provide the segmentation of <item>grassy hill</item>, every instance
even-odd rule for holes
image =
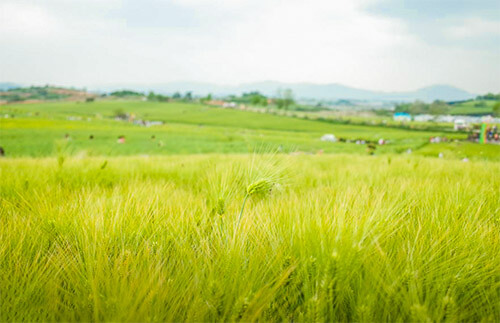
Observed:
[[[455,115],[491,115],[493,112],[493,106],[500,101],[492,100],[472,100],[464,102],[455,104],[451,106],[450,114]]]
[[[16,102],[39,102],[59,100],[69,100],[73,101],[90,99],[95,97],[95,95],[89,93],[84,90],[71,89],[67,88],[48,86],[40,87],[36,86],[30,87],[15,87],[4,89],[6,90],[0,93],[0,104]]]
[[[438,132],[430,132],[371,126],[336,124],[314,120],[306,120],[270,114],[210,107],[198,104],[145,102],[141,101],[97,101],[90,103],[69,102],[5,105],[0,108],[0,115],[10,117],[0,119],[2,124],[2,133],[1,144],[9,156],[48,156],[56,154],[113,155],[201,153],[213,152],[224,153],[230,152],[241,153],[263,150],[290,152],[298,150],[310,153],[316,153],[321,150],[326,153],[351,153],[367,154],[366,145],[359,145],[353,142],[340,142],[334,143],[320,141],[321,136],[329,132],[340,138],[353,141],[359,140],[376,141],[381,138],[390,141],[387,145],[377,146],[376,153],[401,153],[410,148],[415,151],[427,143],[430,136],[451,135]],[[114,120],[117,115],[135,115],[135,120],[162,121],[163,125],[145,127],[126,121]],[[122,135],[126,138],[125,144],[117,144],[117,138]],[[454,138],[463,139],[465,135],[455,133]]]

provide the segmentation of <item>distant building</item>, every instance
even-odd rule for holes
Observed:
[[[223,105],[224,108],[236,108],[238,105],[234,102],[225,102]]]
[[[450,115],[437,115],[435,121],[439,122],[448,123],[454,122],[455,118],[456,119],[458,118]]]
[[[209,105],[218,106],[222,106],[220,107],[224,106],[225,102],[226,101],[220,100],[209,100],[211,101],[207,101],[206,104]]]
[[[500,118],[495,118],[491,116],[487,115],[488,116],[477,116],[457,115],[439,115],[434,117],[436,122],[451,123],[455,123],[455,121],[460,120],[462,120],[459,122],[465,121],[465,123],[472,124],[490,123],[493,124],[500,124]]]
[[[434,120],[434,116],[427,114],[420,114],[415,116],[414,117],[414,121],[421,122],[425,122],[432,121]]]
[[[411,115],[407,113],[402,112],[398,112],[393,115],[393,120],[396,121],[408,122],[412,120]]]
[[[467,130],[469,128],[469,124],[463,119],[456,119],[454,122],[454,129],[455,131],[460,130]]]

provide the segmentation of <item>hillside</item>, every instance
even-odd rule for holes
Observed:
[[[470,100],[462,102],[455,103],[451,105],[451,109],[450,114],[457,115],[493,115],[493,108],[500,100],[481,100],[475,99],[477,100]]]
[[[84,100],[88,98],[94,98],[95,95],[82,90],[68,88],[48,86],[39,87],[35,86],[22,88],[14,87],[9,88],[0,93],[0,104],[13,103],[31,103],[55,100],[68,100],[72,101],[79,100]]]
[[[307,120],[271,114],[204,106],[199,104],[112,100],[89,102],[63,102],[3,105],[0,109],[0,115],[8,117],[2,119],[2,146],[8,156],[51,156],[59,154],[100,156],[184,154],[191,153],[245,153],[257,151],[264,152],[274,151],[285,153],[301,152],[305,154],[339,153],[370,154],[404,153],[409,149],[418,154],[420,149],[429,143],[429,138],[438,136],[462,140],[466,138],[465,134],[452,134],[436,130],[427,131],[369,125],[339,124],[318,120]],[[459,158],[500,159],[499,147],[481,146],[481,154],[468,154],[468,147],[475,144],[459,143],[465,148],[460,154],[450,151],[445,153],[444,157]],[[326,134],[333,134],[340,140],[336,142],[321,141],[321,137]],[[382,138],[387,142],[382,145],[375,145],[373,151],[368,149],[368,143],[374,143]],[[127,140],[122,145],[116,141],[121,135]],[[433,153],[438,156],[440,150]]]

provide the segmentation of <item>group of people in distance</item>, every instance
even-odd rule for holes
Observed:
[[[485,138],[485,142],[490,143],[500,144],[500,131],[497,125],[489,126],[491,125],[487,126],[484,134]],[[467,139],[470,141],[475,142],[479,142],[480,140],[481,133],[480,131],[476,131],[469,134]]]

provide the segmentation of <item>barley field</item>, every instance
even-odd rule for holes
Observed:
[[[174,155],[183,154],[228,153],[252,153],[263,146],[272,151],[292,152],[297,151],[316,153],[321,150],[325,153],[342,153],[367,154],[366,146],[356,144],[355,140],[376,141],[382,138],[389,142],[376,148],[376,154],[398,153],[405,152],[409,149],[417,153],[429,143],[429,138],[439,136],[462,140],[466,138],[466,134],[389,128],[391,127],[335,124],[318,120],[308,120],[287,116],[213,107],[200,104],[192,104],[175,102],[163,103],[136,101],[98,101],[93,103],[71,102],[60,102],[0,105],[0,146],[4,148],[7,157],[48,157],[60,154],[94,156]],[[117,112],[135,116],[136,120],[161,121],[162,125],[146,127],[122,120],[114,120]],[[469,146],[464,142],[464,151],[456,156],[446,150],[432,151],[432,156],[436,157],[442,151],[446,157],[474,159],[479,153],[475,151],[470,152]],[[500,148],[483,145],[477,149],[485,152],[483,158],[500,161]],[[319,139],[325,134],[333,134],[350,142],[324,142]],[[126,144],[117,144],[117,137],[126,136]]]
[[[0,161],[0,321],[337,321],[378,322],[465,321],[499,321],[500,310],[500,164],[492,161],[462,161],[401,155],[368,156],[354,155],[235,155],[200,154],[187,156],[129,157],[87,157],[7,158]]]

